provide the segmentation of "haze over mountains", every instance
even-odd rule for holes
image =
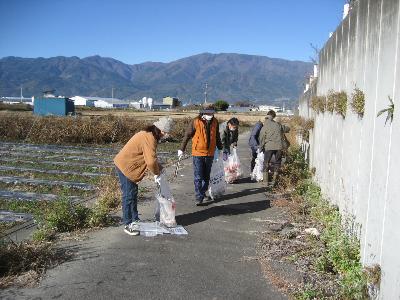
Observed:
[[[30,58],[8,57],[0,59],[0,96],[19,96],[22,85],[24,97],[40,96],[43,90],[55,89],[57,94],[68,96],[80,95],[89,96],[111,97],[111,89],[114,88],[114,97],[122,99],[139,99],[144,96],[151,97],[158,100],[165,96],[177,96],[185,102],[202,102],[204,98],[204,84],[208,82],[208,99],[212,101],[222,99],[232,103],[238,101],[249,100],[258,103],[272,103],[274,99],[283,98],[297,99],[302,89],[305,77],[311,73],[312,63],[297,61],[291,61],[261,56],[223,53],[219,54],[203,53],[174,61],[169,63],[149,62],[132,65],[110,58],[95,56],[83,58],[74,57]]]

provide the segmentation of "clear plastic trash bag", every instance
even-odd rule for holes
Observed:
[[[263,181],[264,160],[264,152],[259,152],[255,160],[255,165],[251,175],[251,179],[256,181],[258,182]]]
[[[158,191],[156,194],[156,210],[155,215],[157,220],[159,220],[161,224],[165,225],[167,227],[175,227],[176,225],[175,215],[176,207],[176,203],[172,194],[165,174],[160,174],[160,183],[158,186]]]
[[[225,175],[224,170],[224,165],[223,161],[220,156],[219,154],[218,156],[213,162],[210,175],[209,187],[208,191],[211,198],[213,200],[221,196],[225,193],[226,189]]]
[[[235,181],[240,178],[242,174],[241,165],[238,154],[237,155],[237,150],[238,149],[234,148],[233,149],[227,160],[224,163],[225,179],[227,183],[231,183]]]

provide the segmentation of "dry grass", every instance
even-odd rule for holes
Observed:
[[[71,253],[53,247],[52,243],[42,243],[23,242],[16,244],[17,243],[1,244],[0,247],[0,289],[13,285],[22,286],[31,286],[36,283],[45,270],[68,259],[71,255]]]
[[[9,104],[0,102],[0,111],[6,110],[7,111],[32,111],[33,109],[32,105],[27,104],[23,103],[17,104]]]
[[[171,135],[171,139],[176,141],[182,139],[188,124],[197,114],[190,113],[142,112],[138,112],[127,114],[112,114],[79,116],[75,117],[54,117],[56,116],[43,117],[35,116],[29,113],[11,112],[0,112],[0,140],[21,141],[36,143],[63,144],[98,144],[125,143],[136,133],[160,117],[170,116],[176,120]],[[256,116],[236,115],[244,126],[251,124],[260,118]],[[234,114],[217,114],[217,118],[221,121],[230,119]]]

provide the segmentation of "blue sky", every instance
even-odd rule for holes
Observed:
[[[321,47],[328,38],[330,32],[335,30],[341,19],[344,0],[185,0],[0,0],[0,57],[10,56],[33,57],[72,56],[84,57],[98,54],[102,56],[114,58],[130,64],[152,61],[169,62],[177,59],[204,52],[217,53],[236,53],[251,54],[295,60],[308,61],[313,52],[310,43]]]

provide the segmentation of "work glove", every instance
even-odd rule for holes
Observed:
[[[182,159],[183,155],[183,151],[182,150],[178,150],[178,158],[179,160]]]
[[[225,151],[223,153],[223,161],[226,161],[228,158],[228,153],[229,152]]]
[[[154,179],[155,183],[158,183],[156,184],[160,185],[161,176],[159,175],[154,175]]]

